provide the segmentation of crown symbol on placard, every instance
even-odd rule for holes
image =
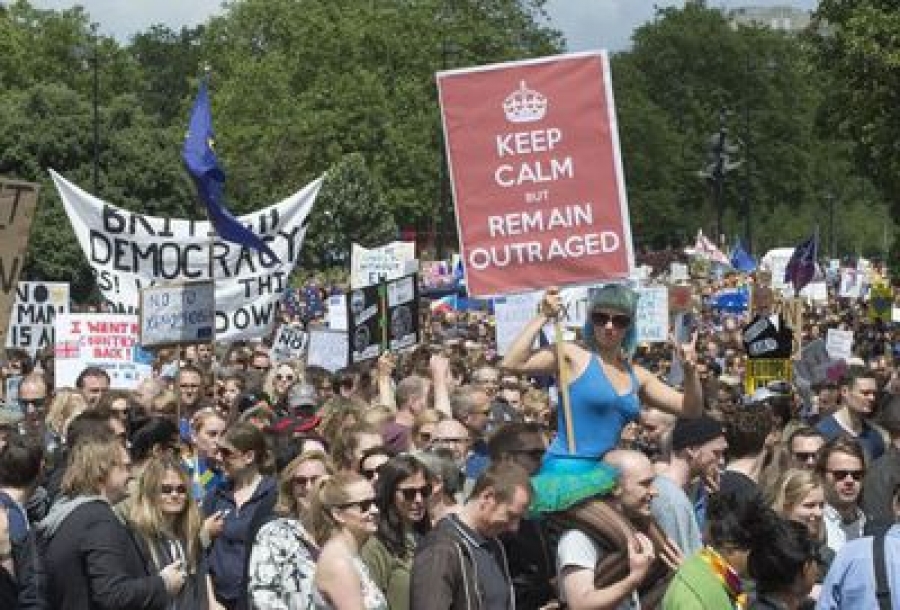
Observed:
[[[534,122],[542,119],[546,112],[548,104],[547,98],[539,92],[529,89],[524,80],[520,82],[519,89],[510,94],[503,102],[503,108],[508,122],[517,123]]]

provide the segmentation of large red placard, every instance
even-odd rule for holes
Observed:
[[[607,53],[597,51],[438,73],[438,83],[454,199],[468,291],[473,296],[499,295],[534,289],[627,278],[633,267],[633,250]]]

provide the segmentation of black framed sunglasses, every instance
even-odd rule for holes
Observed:
[[[840,481],[845,480],[849,475],[854,481],[859,482],[864,478],[865,472],[864,470],[849,470],[837,469],[828,471],[835,479]]]
[[[398,488],[397,490],[406,502],[413,502],[420,494],[423,500],[428,500],[431,496],[433,492],[433,488],[430,484],[419,487]]]
[[[177,493],[179,495],[186,495],[188,490],[186,485],[182,484],[174,485],[162,484],[160,487],[160,491],[162,495],[169,495]]]
[[[632,320],[630,316],[623,314],[610,314],[599,311],[592,313],[591,318],[594,325],[603,328],[610,322],[612,322],[613,326],[618,329],[625,329],[630,326]]]

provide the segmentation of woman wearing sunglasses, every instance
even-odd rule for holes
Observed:
[[[278,412],[287,412],[288,408],[287,398],[290,388],[298,380],[299,376],[295,367],[289,362],[284,362],[279,364],[267,374],[263,387],[263,391],[271,398],[274,409]]]
[[[373,485],[358,474],[345,472],[321,482],[317,489],[310,507],[310,522],[313,536],[323,546],[316,565],[313,596],[314,606],[317,610],[385,610],[389,608],[385,596],[373,580],[366,566],[360,557],[360,550],[366,542],[377,530],[378,510]]]
[[[319,552],[319,548],[308,530],[310,501],[319,480],[334,473],[329,458],[319,450],[303,453],[290,462],[282,471],[279,481],[278,501],[274,511],[277,517],[261,527],[253,544],[249,564],[249,591],[252,608],[271,610],[305,609],[310,605],[312,590],[312,581]]]
[[[501,365],[505,370],[518,375],[556,375],[562,366],[569,374],[568,395],[573,439],[568,438],[565,410],[558,409],[558,434],[548,449],[541,470],[534,480],[536,495],[531,509],[546,512],[564,510],[591,496],[610,491],[616,482],[615,471],[599,462],[600,458],[617,444],[623,428],[637,419],[642,404],[684,417],[693,417],[702,413],[702,388],[696,369],[695,335],[689,344],[674,343],[674,349],[684,368],[684,394],[666,385],[656,375],[631,361],[637,345],[635,319],[638,295],[628,287],[618,284],[608,284],[590,292],[587,320],[582,328],[582,342],[566,342],[559,346],[532,350],[537,335],[548,322],[558,318],[562,309],[560,296],[556,289],[548,290],[541,302],[538,314],[525,328],[509,349]],[[559,362],[557,354],[562,354],[563,362]]]
[[[417,542],[430,530],[430,518],[428,514],[428,505],[433,489],[430,474],[424,465],[412,455],[402,455],[393,458],[381,467],[376,488],[376,503],[379,513],[377,534],[368,540],[362,550],[361,555],[375,582],[386,595],[391,610],[409,610],[410,571]]]
[[[159,570],[177,561],[181,562],[186,577],[184,585],[179,594],[170,600],[169,609],[174,610],[199,610],[208,608],[207,570],[200,538],[201,522],[200,513],[191,495],[191,482],[180,461],[171,454],[150,458],[146,463],[138,483],[135,498],[129,503],[126,518],[127,523],[140,538],[147,550],[152,564]]]
[[[275,480],[266,474],[272,470],[272,459],[263,433],[251,424],[240,422],[231,425],[217,441],[217,458],[227,479],[223,485],[210,491],[204,499],[202,509],[207,519],[205,527],[213,540],[208,553],[210,575],[217,601],[228,610],[246,609],[249,605],[246,569],[251,545],[259,528],[271,516],[277,497],[277,485]]]

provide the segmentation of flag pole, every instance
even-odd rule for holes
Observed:
[[[211,310],[211,321],[212,319],[210,338],[211,362],[210,371],[213,396],[216,397],[216,384],[217,380],[216,361],[216,330],[217,322],[216,289],[214,258],[214,250],[217,234],[209,206],[204,205],[208,226],[208,274],[212,289]],[[210,82],[211,70],[211,65],[207,62],[204,66],[204,78],[208,87]],[[212,407],[216,406],[214,397]]]

